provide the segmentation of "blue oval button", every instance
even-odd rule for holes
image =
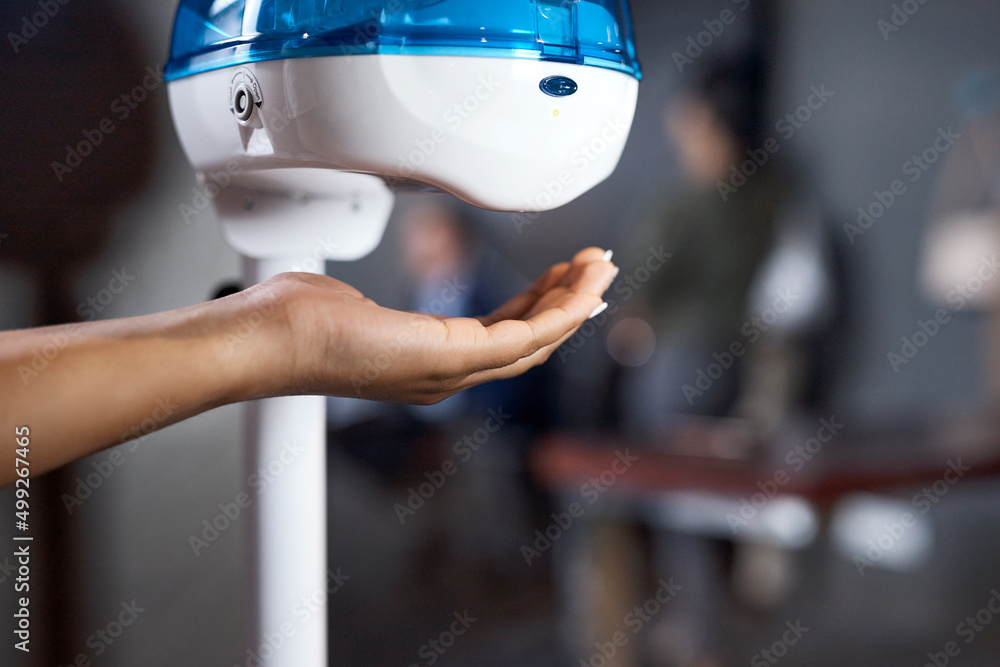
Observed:
[[[568,77],[560,76],[551,76],[542,80],[540,84],[540,89],[549,96],[558,97],[562,97],[569,96],[577,92],[578,88],[577,83]]]

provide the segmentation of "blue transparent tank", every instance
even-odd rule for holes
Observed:
[[[169,81],[211,70],[258,61],[317,56],[381,54],[437,55],[520,58],[602,67],[641,77],[632,35],[632,23],[626,0],[309,0],[182,0],[176,17],[169,61],[164,72]]]

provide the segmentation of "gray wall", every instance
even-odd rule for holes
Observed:
[[[80,651],[101,665],[234,664],[243,644],[241,526],[236,526],[201,556],[195,557],[186,539],[204,519],[214,517],[218,503],[232,500],[241,487],[242,408],[230,406],[149,436],[136,447],[123,445],[124,463],[72,513],[74,526],[82,537],[79,566],[83,613],[67,632]],[[239,258],[224,243],[209,212],[187,226],[177,207],[191,201],[195,178],[175,138],[162,85],[135,112],[155,114],[160,143],[150,187],[116,215],[105,254],[82,274],[76,284],[75,299],[81,302],[105,289],[113,271],[126,268],[136,279],[102,312],[101,317],[128,317],[206,301],[219,283],[240,275]],[[120,11],[131,15],[145,43],[145,61],[159,68],[166,59],[175,2],[120,3]],[[0,327],[24,327],[29,321],[33,287],[15,269],[5,268],[0,281]],[[118,618],[122,602],[134,601],[146,611],[98,658],[87,642],[92,633]],[[0,582],[3,629],[13,613],[11,580]],[[5,641],[0,644],[0,665],[31,665]],[[76,469],[83,478],[110,457],[106,451],[78,464]],[[7,488],[0,493],[0,507],[13,508],[13,495]],[[55,20],[46,29],[58,32],[60,24]],[[18,57],[29,58],[33,53],[27,48]],[[61,657],[69,665],[75,653]],[[136,71],[136,85],[144,74]]]
[[[857,219],[857,208],[874,202],[874,192],[885,190],[894,179],[904,179],[909,190],[868,233],[855,239],[859,312],[857,344],[841,394],[846,409],[868,421],[898,420],[923,411],[982,406],[984,390],[980,317],[960,317],[899,374],[894,373],[886,357],[890,350],[899,350],[901,336],[913,334],[918,319],[926,319],[938,308],[921,294],[917,282],[924,232],[942,161],[912,185],[901,172],[903,163],[930,146],[940,126],[961,132],[962,118],[951,102],[955,84],[969,68],[979,66],[1000,67],[995,29],[1000,23],[1000,4],[981,1],[924,4],[907,23],[885,40],[876,22],[890,18],[892,3],[852,1],[833,3],[789,2],[778,109],[780,116],[798,107],[810,86],[825,83],[836,95],[796,134],[791,147],[809,164],[824,196],[849,223]]]

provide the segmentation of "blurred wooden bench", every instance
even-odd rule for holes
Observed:
[[[768,442],[755,441],[744,424],[732,420],[690,419],[671,432],[640,442],[615,434],[550,434],[537,442],[531,462],[534,479],[558,497],[557,510],[563,513],[572,501],[584,506],[580,518],[553,545],[557,581],[560,585],[564,627],[570,627],[566,640],[576,663],[597,657],[598,645],[614,650],[614,656],[600,655],[609,667],[640,664],[638,641],[618,648],[608,644],[634,605],[650,593],[643,574],[644,543],[635,529],[636,525],[725,539],[752,541],[770,537],[757,530],[735,531],[725,517],[737,511],[740,502],[768,490],[766,506],[778,498],[806,509],[806,514],[785,511],[777,520],[798,516],[816,522],[837,500],[854,493],[891,493],[910,489],[933,488],[953,467],[962,466],[962,481],[1000,476],[1000,431],[973,423],[911,424],[862,432],[845,427],[796,471],[785,456],[811,437],[812,426],[807,425]],[[603,475],[614,483],[601,490],[601,502],[591,505],[583,494]],[[607,474],[615,460],[624,452],[637,459],[624,474]],[[800,529],[790,531],[784,544],[776,540],[778,550],[803,546]]]

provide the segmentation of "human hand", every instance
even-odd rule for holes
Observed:
[[[545,361],[598,307],[616,272],[602,251],[590,248],[545,273],[533,286],[491,315],[483,318],[439,318],[381,308],[350,286],[326,276],[286,273],[227,298],[171,311],[130,318],[35,329],[0,332],[0,393],[6,400],[0,414],[0,428],[6,433],[25,423],[46,447],[33,453],[31,475],[41,474],[81,457],[223,405],[257,398],[306,394],[331,395],[426,404],[435,402],[480,383],[511,377]],[[0,454],[0,486],[14,480],[13,449]],[[42,366],[39,349],[57,350]]]
[[[246,292],[246,308],[259,308],[266,302],[278,304],[279,313],[266,339],[267,348],[257,353],[262,360],[258,395],[310,393],[422,404],[433,403],[478,384],[514,376],[544,362],[603,302],[602,297],[617,273],[601,249],[589,248],[577,254],[571,262],[556,265],[543,274],[531,287],[488,316],[479,318],[444,318],[397,311],[378,306],[354,288],[330,277],[307,274],[283,274]]]

